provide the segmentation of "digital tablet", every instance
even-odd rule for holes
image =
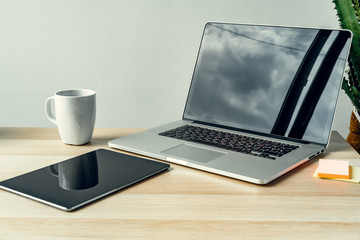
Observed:
[[[93,151],[25,174],[0,182],[0,188],[5,190],[37,201],[65,211],[71,211],[131,185],[168,169],[171,165],[164,163],[103,149]]]

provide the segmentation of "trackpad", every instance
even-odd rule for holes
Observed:
[[[184,144],[171,148],[161,152],[168,155],[181,158],[191,160],[197,161],[205,163],[224,155],[225,153],[220,152],[202,148],[198,147],[191,146],[189,145]]]

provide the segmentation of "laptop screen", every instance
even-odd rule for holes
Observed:
[[[239,129],[294,138],[322,144],[326,144],[329,138],[338,95],[351,42],[351,32],[344,30],[332,30],[233,24],[213,23],[208,23],[205,27],[202,40],[184,113],[184,119],[192,120]]]

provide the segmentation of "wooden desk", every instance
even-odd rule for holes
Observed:
[[[267,186],[260,186],[172,164],[172,170],[135,186],[114,194],[74,212],[64,212],[22,197],[0,190],[0,239],[56,239],[60,238],[77,239],[124,239],[128,238],[145,239],[316,239],[360,239],[360,184],[347,183],[318,179],[312,177],[319,161],[316,159],[301,166]],[[63,144],[60,140],[56,129],[32,128],[0,128],[0,181],[98,148],[107,147],[107,141],[140,130],[132,129],[96,129],[91,143],[84,146],[71,146]],[[331,159],[335,158],[350,159],[355,164],[360,166],[360,157],[337,132],[333,132],[329,149],[320,157]]]

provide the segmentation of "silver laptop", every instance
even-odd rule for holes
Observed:
[[[178,164],[258,184],[266,184],[323,152],[329,141],[337,100],[353,35],[348,30],[303,28],[293,27],[219,23],[206,23],[182,119],[177,121],[107,142],[110,147],[132,152]]]

